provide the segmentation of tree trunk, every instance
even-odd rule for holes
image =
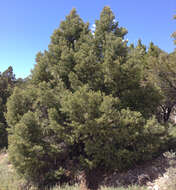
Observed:
[[[98,190],[100,182],[102,182],[104,174],[104,171],[102,170],[97,169],[93,169],[93,170],[83,172],[82,177],[81,175],[81,179],[80,190]]]

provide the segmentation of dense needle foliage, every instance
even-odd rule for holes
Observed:
[[[40,187],[58,182],[64,182],[71,179],[78,171],[84,171],[86,175],[91,175],[91,172],[101,169],[108,170],[115,169],[122,170],[130,167],[137,162],[149,159],[158,151],[167,135],[167,129],[159,123],[155,117],[158,111],[158,107],[162,104],[163,97],[158,84],[152,82],[149,68],[150,64],[149,57],[155,56],[152,49],[147,53],[146,48],[139,39],[137,47],[132,46],[128,47],[125,38],[127,30],[119,25],[109,7],[105,7],[101,12],[100,19],[95,22],[96,28],[94,32],[91,31],[88,23],[84,23],[73,8],[71,12],[55,31],[51,37],[51,41],[48,47],[48,51],[39,52],[36,57],[36,64],[31,76],[30,82],[24,86],[16,87],[7,104],[8,110],[6,117],[10,127],[9,132],[9,149],[10,159],[19,174]]]

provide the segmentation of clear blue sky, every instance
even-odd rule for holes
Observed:
[[[170,37],[171,33],[176,30],[176,22],[172,18],[175,13],[176,15],[176,0],[90,0],[86,1],[76,0],[0,0],[0,72],[4,71],[8,66],[12,66],[17,77],[24,77],[28,76],[35,63],[35,56],[38,51],[42,51],[47,48],[50,41],[50,37],[52,34],[54,29],[58,27],[61,20],[64,20],[66,15],[68,15],[72,8],[76,8],[79,14],[84,21],[89,21],[92,25],[96,19],[98,19],[101,11],[105,5],[110,6],[121,26],[126,27],[128,31],[127,37],[130,43],[135,43],[140,37],[144,44],[148,45],[151,40],[162,49],[168,52],[172,52],[174,49],[173,41]]]

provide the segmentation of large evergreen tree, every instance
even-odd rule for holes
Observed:
[[[157,151],[164,136],[165,128],[159,125],[153,116],[156,112],[160,101],[160,94],[149,81],[146,82],[143,74],[144,66],[143,52],[136,49],[130,51],[124,38],[127,32],[124,28],[120,27],[109,7],[105,7],[100,15],[100,19],[96,21],[96,29],[94,34],[89,28],[89,24],[83,22],[74,9],[71,12],[54,32],[51,38],[51,42],[47,51],[38,53],[36,59],[36,64],[31,76],[31,83],[24,88],[20,87],[15,89],[7,104],[8,108],[7,119],[10,126],[9,133],[9,151],[11,160],[18,172],[20,174],[30,181],[36,183],[39,187],[48,184],[70,180],[71,175],[78,171],[84,171],[86,176],[91,176],[96,171],[102,168],[106,170],[117,169],[121,170],[130,166],[140,160],[148,159]],[[87,186],[91,186],[90,182]]]

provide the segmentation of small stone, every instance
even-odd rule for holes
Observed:
[[[153,190],[159,190],[158,184],[157,186],[156,184],[153,188]]]

